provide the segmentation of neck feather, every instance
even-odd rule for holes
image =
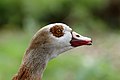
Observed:
[[[25,54],[21,65],[19,70],[16,76],[13,77],[13,80],[41,80],[41,78],[47,63],[49,59],[48,57],[51,51],[47,48],[43,47],[45,48],[40,47],[42,48],[30,49],[28,49]]]

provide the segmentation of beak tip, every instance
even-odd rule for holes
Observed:
[[[93,40],[89,41],[87,45],[92,45],[92,41]]]

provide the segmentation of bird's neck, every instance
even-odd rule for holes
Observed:
[[[45,48],[37,48],[39,49],[34,49],[28,50],[30,49],[27,50],[25,55],[24,56],[22,63],[19,70],[17,74],[13,79],[14,80],[41,80],[42,75],[49,59],[48,60],[48,55],[49,55],[51,51],[49,49]]]

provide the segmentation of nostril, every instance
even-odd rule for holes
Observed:
[[[80,35],[76,35],[76,37],[80,37]]]

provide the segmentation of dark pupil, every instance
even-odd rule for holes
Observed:
[[[61,33],[62,32],[59,28],[59,30],[57,30],[57,33]]]

